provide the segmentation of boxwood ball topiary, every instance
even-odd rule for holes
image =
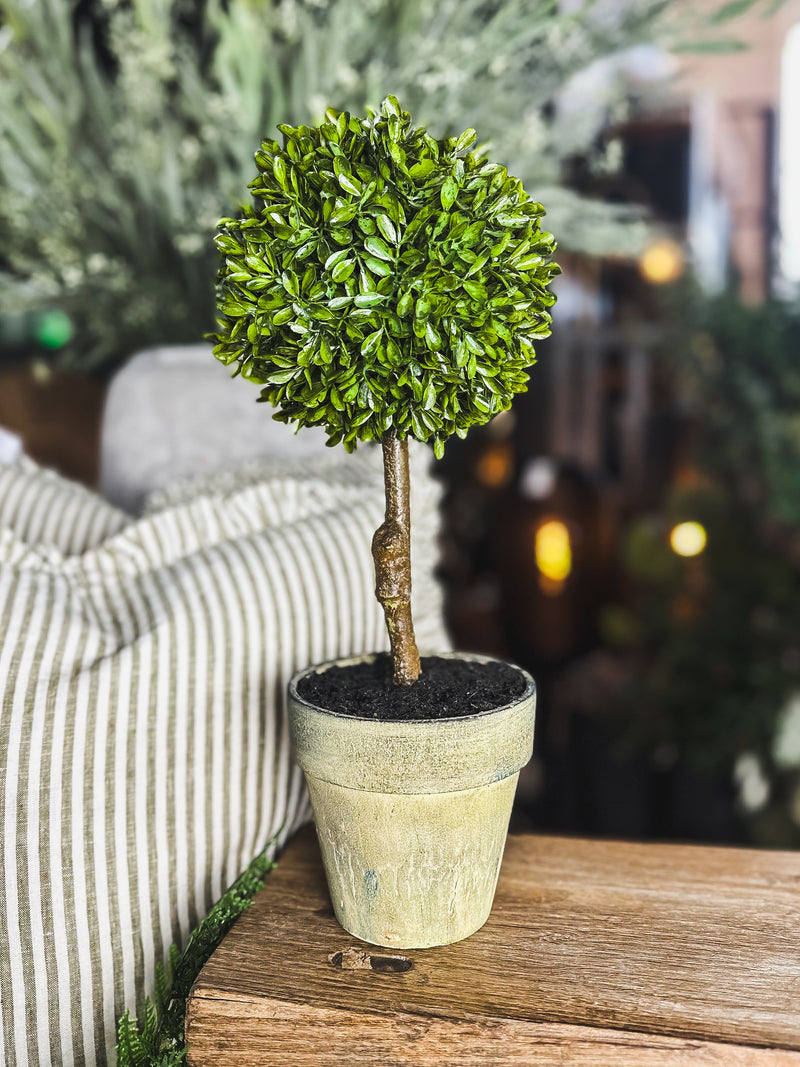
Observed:
[[[546,288],[559,268],[548,259],[554,248],[553,236],[539,228],[543,209],[501,165],[469,152],[476,135],[472,129],[455,138],[435,141],[390,95],[366,120],[330,110],[319,128],[280,126],[284,145],[267,139],[255,156],[259,174],[249,186],[254,199],[239,218],[222,219],[215,240],[224,261],[218,276],[219,329],[213,353],[225,364],[237,363],[244,377],[263,386],[261,399],[275,405],[277,420],[325,427],[331,444],[342,442],[349,451],[360,441],[411,437],[431,442],[440,457],[447,437],[489,420],[527,386],[527,368],[535,361],[534,340],[548,335],[553,296]]]

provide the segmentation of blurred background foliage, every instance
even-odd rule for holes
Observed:
[[[294,124],[319,119],[328,105],[360,111],[392,92],[439,137],[471,127],[549,209],[548,224],[559,236],[561,248],[594,252],[632,252],[645,236],[639,212],[627,205],[588,200],[566,187],[565,163],[577,154],[587,158],[590,171],[601,173],[619,164],[619,146],[600,137],[601,130],[623,115],[627,100],[620,78],[606,77],[570,107],[568,86],[600,62],[666,33],[664,0],[560,5],[552,0],[95,0],[0,0],[0,314],[63,313],[61,357],[81,368],[116,363],[144,345],[198,340],[212,324],[211,285],[217,261],[210,237],[217,218],[236,209],[253,175],[253,150],[279,121]]]
[[[709,299],[695,289],[689,298],[665,316],[670,323],[685,322],[692,331],[688,343],[676,341],[669,351],[669,371],[679,381],[688,412],[699,425],[700,462],[738,492],[739,497],[748,502],[766,530],[778,524],[800,524],[800,366],[797,355],[800,350],[800,308],[795,302],[773,299],[756,306],[745,305],[732,294]]]
[[[676,382],[691,429],[659,513],[632,519],[620,541],[622,570],[629,580],[627,603],[611,603],[602,610],[601,631],[609,647],[622,655],[624,681],[608,709],[612,732],[632,756],[672,766],[685,759],[700,773],[720,773],[734,786],[737,806],[753,837],[763,843],[800,845],[800,369],[800,307],[774,300],[755,307],[744,306],[732,293],[709,299],[685,285],[673,297],[663,361]],[[683,558],[671,545],[669,534],[685,521],[700,523],[708,539],[701,553]]]

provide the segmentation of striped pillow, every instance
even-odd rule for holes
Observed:
[[[100,544],[107,538],[118,532],[130,521],[130,517],[78,483],[67,480],[54,472],[42,469],[26,457],[21,457],[16,463],[8,465],[0,464],[0,528],[8,528],[22,541],[32,544],[53,546],[66,555],[74,555]]]
[[[172,941],[181,943],[225,887],[278,829],[283,841],[308,814],[301,778],[290,762],[284,711],[285,682],[294,670],[313,661],[387,646],[380,611],[373,597],[370,540],[383,514],[379,470],[368,456],[346,457],[319,476],[279,476],[167,506],[134,523],[108,517],[107,534],[90,542],[103,523],[79,520],[86,535],[74,533],[84,504],[98,515],[104,508],[91,496],[27,464],[12,474],[0,472],[17,495],[18,504],[0,503],[0,817],[0,1046],[9,1065],[113,1062],[116,1018],[126,1006],[135,1009],[152,985],[154,967]],[[420,644],[446,646],[433,570],[433,536],[415,544]],[[48,492],[47,523],[19,517],[39,508],[27,496]],[[417,476],[417,501],[436,499],[434,483]],[[417,525],[435,529],[434,511]],[[31,529],[47,543],[32,543]]]

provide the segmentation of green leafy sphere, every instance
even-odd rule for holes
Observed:
[[[224,259],[217,281],[219,324],[214,353],[225,364],[237,363],[243,377],[263,386],[261,399],[275,405],[278,420],[326,427],[330,446],[342,442],[350,452],[358,442],[392,436],[432,442],[438,457],[452,432],[460,436],[510,406],[514,394],[526,389],[528,368],[535,360],[534,339],[548,336],[554,297],[546,287],[560,268],[548,259],[554,248],[553,237],[539,228],[543,209],[501,165],[467,152],[476,138],[473,129],[456,138],[435,141],[390,95],[366,120],[330,110],[319,128],[280,126],[284,143],[266,140],[254,157],[260,173],[250,185],[254,200],[238,219],[221,219],[215,242]]]

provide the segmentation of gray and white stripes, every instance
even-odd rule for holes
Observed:
[[[95,493],[48,470],[42,469],[25,456],[16,463],[8,466],[0,464],[0,526],[11,530],[21,542],[30,545],[53,546],[65,555],[77,554],[95,546],[119,531],[130,522],[130,516],[111,506]]]
[[[298,667],[340,655],[387,647],[380,611],[372,595],[371,536],[382,516],[380,480],[374,460],[342,457],[340,467],[326,467],[324,476],[276,477],[179,503],[134,523],[93,496],[27,464],[0,470],[0,822],[3,828],[0,879],[0,1044],[7,1065],[112,1063],[116,1016],[126,1007],[135,1008],[152,985],[154,967],[172,941],[182,942],[228,884],[278,829],[284,839],[308,814],[301,779],[291,762],[284,719],[285,682]],[[421,647],[445,646],[438,589],[433,579],[436,487],[422,471],[417,475],[416,618]]]

